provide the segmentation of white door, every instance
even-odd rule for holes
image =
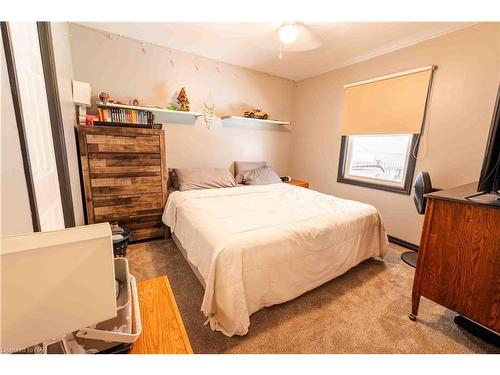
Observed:
[[[9,26],[16,71],[18,80],[18,85],[30,161],[41,231],[62,229],[65,227],[56,164],[45,85],[37,28],[35,22],[25,23],[9,22]]]

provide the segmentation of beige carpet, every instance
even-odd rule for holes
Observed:
[[[368,260],[341,276],[291,301],[264,309],[252,315],[249,334],[245,336],[229,338],[203,325],[205,318],[200,310],[204,291],[172,240],[141,243],[129,246],[127,257],[130,263],[131,271],[139,281],[163,275],[168,276],[193,348],[195,353],[485,353],[500,352],[497,348],[490,346],[459,328],[453,322],[454,313],[422,297],[418,322],[413,322],[408,319],[414,270],[401,261],[399,249],[393,246],[384,261],[373,259]]]

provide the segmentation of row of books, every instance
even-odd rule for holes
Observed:
[[[135,124],[153,124],[155,118],[154,113],[149,111],[124,109],[116,108],[98,108],[98,113],[99,121],[108,122],[124,123]]]

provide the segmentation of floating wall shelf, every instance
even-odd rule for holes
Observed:
[[[156,107],[151,106],[139,106],[127,105],[111,103],[102,103],[98,102],[96,107],[103,108],[114,108],[136,110],[149,111],[151,112],[164,113],[171,118],[184,119],[191,117],[195,119],[200,116],[202,116],[202,113],[196,112],[179,111]]]
[[[256,124],[281,125],[289,125],[292,123],[288,121],[272,120],[268,119],[264,120],[264,119],[251,118],[239,116],[223,116],[221,117],[222,121],[227,120],[227,121],[232,120],[244,123],[245,122],[250,124],[252,123]]]

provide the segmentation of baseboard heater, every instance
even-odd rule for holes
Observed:
[[[410,250],[417,251],[419,250],[419,246],[417,245],[401,239],[390,235],[388,235],[388,238],[389,242],[393,243],[402,247],[406,248]]]

